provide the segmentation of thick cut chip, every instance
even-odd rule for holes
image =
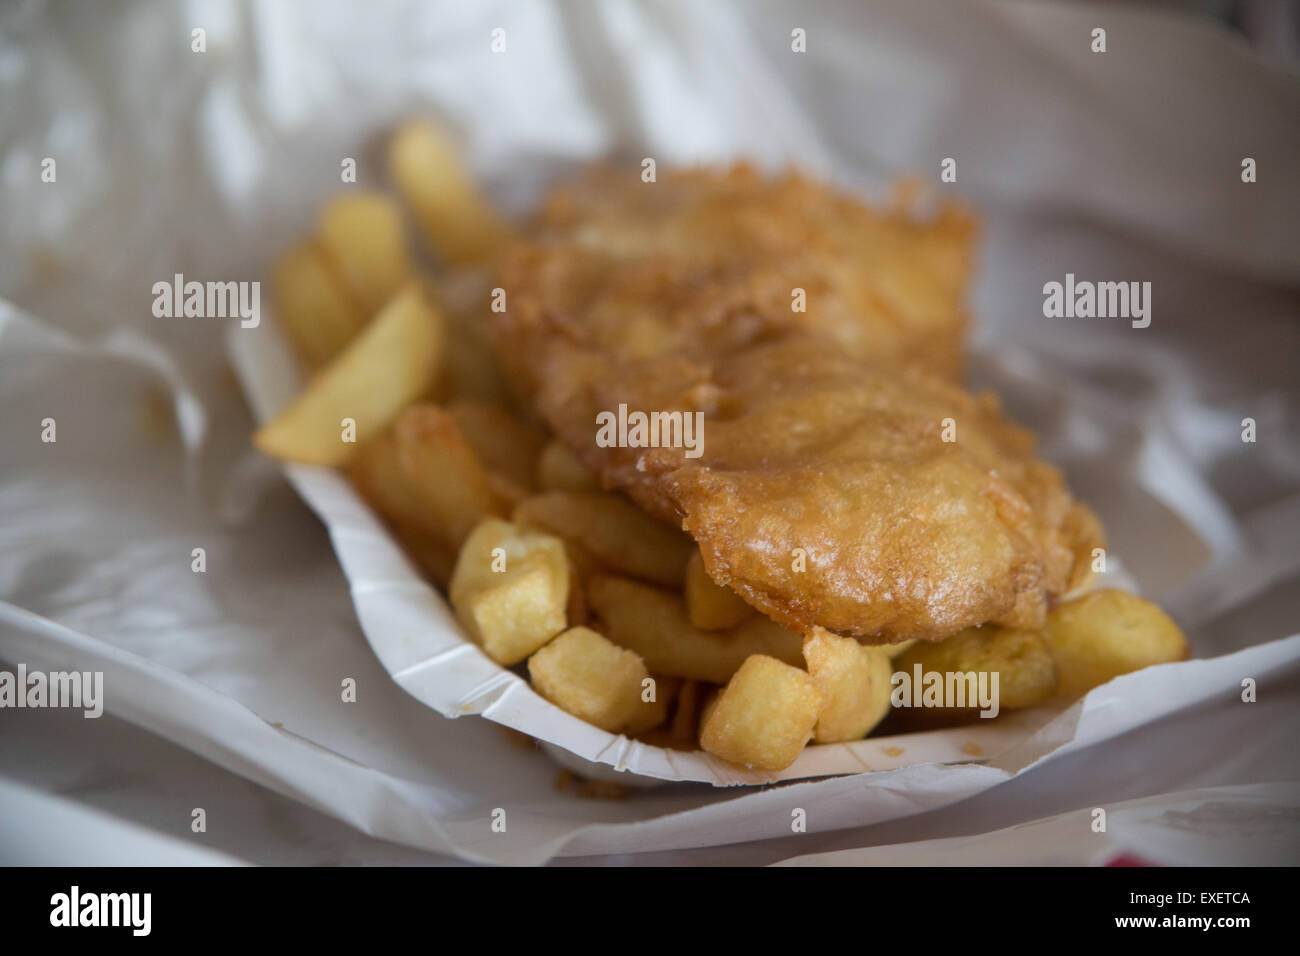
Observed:
[[[411,121],[395,132],[389,147],[389,170],[403,197],[410,207],[426,238],[443,257],[455,264],[464,264],[492,257],[509,238],[509,229],[481,195],[464,167],[456,149],[441,130],[426,121]]]
[[[564,537],[598,564],[608,569],[665,585],[680,586],[691,550],[690,541],[677,529],[648,515],[621,496],[610,493],[557,492],[544,493],[524,500],[515,509],[514,520],[519,523],[543,528]]]
[[[846,742],[862,738],[886,716],[890,710],[891,670],[889,656],[883,649],[865,646],[852,638],[841,637],[816,627],[804,640],[803,653],[809,673],[822,692],[823,705],[814,730],[814,737],[818,743]]]
[[[550,535],[519,528],[499,519],[487,519],[477,526],[462,545],[449,585],[449,597],[460,621],[491,658],[509,666],[523,660],[565,628],[569,583],[568,566],[562,541]]]
[[[365,443],[347,466],[347,473],[362,496],[387,520],[396,525],[409,527],[425,535],[441,536],[441,526],[422,504],[412,483],[407,480],[402,467],[397,443],[391,430]]]
[[[529,658],[528,669],[533,686],[546,698],[568,712],[602,729],[616,733],[644,719],[642,699],[643,683],[649,676],[646,666],[635,653],[619,647],[588,627],[575,627],[564,632]]]
[[[360,334],[317,375],[290,406],[256,432],[253,442],[261,451],[277,459],[308,464],[339,466],[356,454],[359,444],[383,433],[399,412],[428,388],[436,374],[445,337],[445,326],[442,314],[430,305],[417,287],[409,287],[393,299]]]
[[[412,405],[399,416],[393,428],[397,453],[405,478],[420,505],[426,511],[425,520],[433,523],[447,542],[457,548],[467,535],[485,516],[496,514],[500,509],[487,472],[449,413],[433,405]]]
[[[740,624],[754,613],[753,609],[733,592],[716,584],[706,573],[700,553],[696,550],[692,552],[686,571],[684,586],[685,599],[691,623],[696,627],[707,630],[726,629]]]
[[[348,465],[348,473],[357,489],[394,530],[410,556],[429,577],[444,588],[448,584],[456,559],[456,549],[449,544],[441,524],[433,513],[423,505],[412,482],[408,481],[401,464],[396,440],[390,432],[367,443]]]
[[[497,405],[457,399],[447,406],[447,411],[456,422],[462,434],[489,470],[499,474],[526,490],[531,490],[534,485],[537,459],[546,437]]]
[[[1045,703],[1053,697],[1058,672],[1043,635],[1038,632],[988,625],[980,628],[968,628],[938,643],[919,642],[893,660],[894,668],[915,683],[918,675],[937,673],[943,681],[944,695],[962,699],[941,699],[939,707],[924,707],[921,712],[906,715],[913,723],[936,717],[947,722],[983,709],[978,699],[981,686],[989,698],[993,693],[992,675],[997,674],[996,698],[987,709],[991,712],[1022,709]]]
[[[706,710],[702,722],[699,742],[704,750],[732,763],[750,768],[775,771],[784,769],[795,761],[812,735],[823,703],[823,697],[815,681],[808,673],[770,657],[755,655],[748,658]]]
[[[319,245],[367,320],[410,280],[412,270],[397,204],[386,196],[374,193],[346,193],[330,201],[321,211],[317,232]]]
[[[1049,614],[1043,634],[1057,665],[1059,695],[1071,700],[1117,676],[1152,665],[1185,659],[1189,652],[1186,640],[1177,625],[1156,605],[1128,592],[1107,588],[1061,604]]]
[[[293,247],[277,261],[273,275],[273,294],[277,318],[302,359],[312,368],[322,365],[343,350],[365,324],[361,313],[324,258],[317,243],[308,240]]]
[[[648,585],[615,576],[596,575],[588,582],[587,595],[592,614],[603,622],[603,630],[612,641],[637,652],[654,672],[720,684],[725,683],[750,655],[763,654],[796,666],[802,663],[801,637],[760,615],[753,615],[739,626],[728,630],[707,631],[691,626],[682,597]]]

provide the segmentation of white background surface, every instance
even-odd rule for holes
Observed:
[[[307,226],[320,199],[338,189],[338,159],[356,155],[363,181],[377,182],[382,131],[396,118],[432,107],[460,136],[496,199],[516,212],[575,160],[610,153],[681,161],[747,155],[771,165],[791,159],[850,186],[878,192],[893,176],[959,157],[959,187],[988,217],[976,308],[977,380],[996,386],[1102,516],[1145,591],[1170,605],[1203,657],[1286,637],[1300,629],[1294,594],[1300,514],[1297,409],[1297,80],[1202,22],[1041,4],[903,3],[727,5],[571,4],[352,4],[12,5],[0,15],[0,296],[0,455],[0,661],[37,646],[73,665],[96,654],[136,662],[140,680],[109,685],[111,715],[94,722],[64,713],[0,711],[0,861],[119,862],[207,857],[262,862],[426,862],[447,837],[472,856],[538,862],[550,856],[657,850],[648,861],[764,862],[837,850],[972,835],[1067,812],[1162,794],[1174,814],[1190,800],[1235,807],[1237,829],[1281,833],[1257,851],[1295,862],[1295,789],[1186,795],[1189,790],[1297,780],[1297,652],[1286,644],[1255,705],[1219,700],[998,782],[974,765],[752,798],[691,787],[609,805],[553,791],[554,767],[481,720],[444,721],[392,686],[360,637],[346,587],[322,529],[276,474],[246,451],[249,419],[221,354],[221,320],[156,320],[149,287],[177,270],[197,278],[263,278],[269,256]],[[1040,285],[1065,273],[1154,282],[1152,328],[1043,320]],[[408,846],[364,836],[394,828],[382,805],[350,806],[352,827],[307,807],[341,773],[425,808],[400,830]],[[825,809],[809,827],[848,826],[889,803],[889,822],[706,850],[722,816],[753,835],[787,832],[791,800]],[[132,725],[168,694],[198,692],[214,704],[152,733]],[[1173,861],[1229,859],[1204,827],[1176,844],[1128,839]],[[246,781],[286,770],[246,759],[289,749],[309,752],[277,794]],[[476,843],[484,807],[510,807],[517,845]],[[1096,862],[1107,855],[1088,842],[1043,836],[1044,862]],[[1000,861],[1018,841],[994,833],[964,851]],[[1100,16],[1110,35],[1104,61],[1087,52],[1088,33]],[[358,703],[338,702],[340,674],[358,679]],[[40,418],[59,420],[58,445],[38,443]],[[1259,160],[1260,182],[1239,183],[1240,156]],[[189,53],[190,26],[208,29],[209,53]],[[40,158],[58,157],[58,184],[39,183]],[[1259,420],[1259,443],[1239,443],[1243,415]],[[789,53],[791,27],[808,30],[809,53]],[[508,54],[488,52],[494,26],[507,28]],[[208,810],[208,834],[188,832],[194,806]],[[189,573],[194,546],[207,548],[209,573]],[[862,861],[920,859],[901,850]],[[969,784],[969,799],[933,810]]]

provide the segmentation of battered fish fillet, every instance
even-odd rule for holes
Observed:
[[[785,626],[803,632],[817,625],[873,643],[938,638],[989,620],[1028,628],[1043,623],[1048,597],[1068,589],[1077,560],[1101,540],[1096,519],[1072,500],[1057,469],[1033,459],[1030,434],[1002,419],[995,399],[969,395],[921,366],[953,367],[935,351],[891,337],[888,355],[877,356],[867,347],[878,319],[864,316],[857,336],[847,293],[835,293],[831,319],[813,294],[806,317],[781,315],[777,291],[808,285],[828,268],[819,255],[767,258],[770,249],[804,247],[820,234],[800,211],[811,205],[830,211],[847,202],[803,180],[783,180],[769,188],[745,171],[718,179],[697,172],[671,181],[667,214],[644,197],[608,207],[559,195],[533,240],[515,249],[504,270],[507,311],[493,315],[498,350],[528,384],[540,414],[584,462],[650,512],[680,525],[698,541],[709,575]],[[692,459],[683,447],[596,447],[597,415],[622,405],[633,411],[703,413],[701,456]],[[779,285],[749,299],[741,290],[766,287],[768,267],[780,272]],[[855,227],[841,221],[830,232],[849,236]],[[661,185],[636,185],[648,197]],[[807,198],[787,201],[787,189]]]
[[[881,212],[796,174],[768,180],[744,163],[722,173],[706,170],[661,171],[658,183],[643,183],[636,171],[599,168],[551,194],[540,215],[532,244],[517,249],[507,278],[527,305],[545,309],[554,330],[619,358],[633,359],[672,353],[705,358],[791,331],[809,332],[848,354],[923,366],[952,379],[960,375],[966,317],[964,299],[972,268],[975,233],[974,217],[957,205],[944,206],[929,222],[916,222],[904,205]],[[804,309],[796,312],[796,290],[802,290]]]

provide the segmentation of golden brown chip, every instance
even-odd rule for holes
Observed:
[[[529,658],[529,672],[533,685],[542,695],[573,715],[609,732],[618,732],[644,718],[642,700],[643,682],[650,677],[644,664],[635,653],[618,647],[590,628],[580,627],[567,630]]]
[[[822,695],[815,681],[804,671],[764,655],[754,655],[748,658],[706,710],[702,721],[700,743],[704,750],[729,762],[752,769],[783,770],[795,761],[812,735],[823,701]]]
[[[1157,664],[1186,659],[1190,650],[1179,628],[1156,604],[1124,591],[1107,588],[1058,605],[1049,615],[1043,634],[1057,665],[1059,695],[1072,700],[1119,675]]]
[[[889,713],[892,669],[889,658],[883,649],[864,646],[852,638],[839,637],[821,628],[816,628],[805,637],[803,652],[808,671],[822,692],[823,707],[818,716],[813,736],[821,744],[861,739]]]

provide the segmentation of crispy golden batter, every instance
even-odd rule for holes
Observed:
[[[708,574],[784,625],[803,632],[815,625],[875,642],[941,638],[987,620],[1028,627],[1042,624],[1048,596],[1065,591],[1084,531],[1097,525],[1082,519],[1057,470],[1032,458],[1032,437],[1001,418],[995,399],[971,395],[917,367],[928,353],[895,337],[882,355],[867,346],[878,317],[856,321],[848,286],[839,286],[829,315],[811,297],[808,315],[789,314],[789,288],[814,286],[854,243],[852,218],[872,215],[804,180],[788,179],[767,187],[743,169],[719,180],[698,172],[641,188],[646,196],[667,185],[667,213],[645,198],[608,206],[564,192],[552,202],[535,239],[515,249],[505,269],[508,310],[494,316],[499,351],[528,385],[543,417],[586,464],[653,514],[680,524],[698,541]],[[703,413],[701,457],[688,457],[682,447],[596,447],[596,415],[624,404],[631,410]],[[825,219],[843,205],[851,211],[832,226]],[[945,441],[944,420],[951,418],[956,441]],[[766,298],[746,293],[774,281]],[[787,260],[771,252],[810,249]],[[875,279],[852,283],[854,294]],[[822,222],[803,210],[823,209]],[[907,314],[934,315],[919,305]],[[693,198],[676,199],[678,185]],[[898,361],[911,348],[913,363]]]
[[[879,360],[916,363],[953,378],[960,373],[966,312],[963,301],[972,266],[975,221],[964,209],[949,204],[928,223],[915,222],[904,207],[878,211],[796,174],[766,180],[749,166],[739,165],[724,173],[702,170],[661,171],[658,183],[642,183],[636,170],[597,169],[551,195],[540,214],[533,242],[515,247],[506,273],[510,312],[523,323],[544,320],[549,330],[624,359],[671,354],[699,358],[730,352],[793,330],[815,333],[838,351]],[[502,355],[515,371],[527,374],[528,356]],[[803,311],[797,311],[796,290],[802,290]]]

